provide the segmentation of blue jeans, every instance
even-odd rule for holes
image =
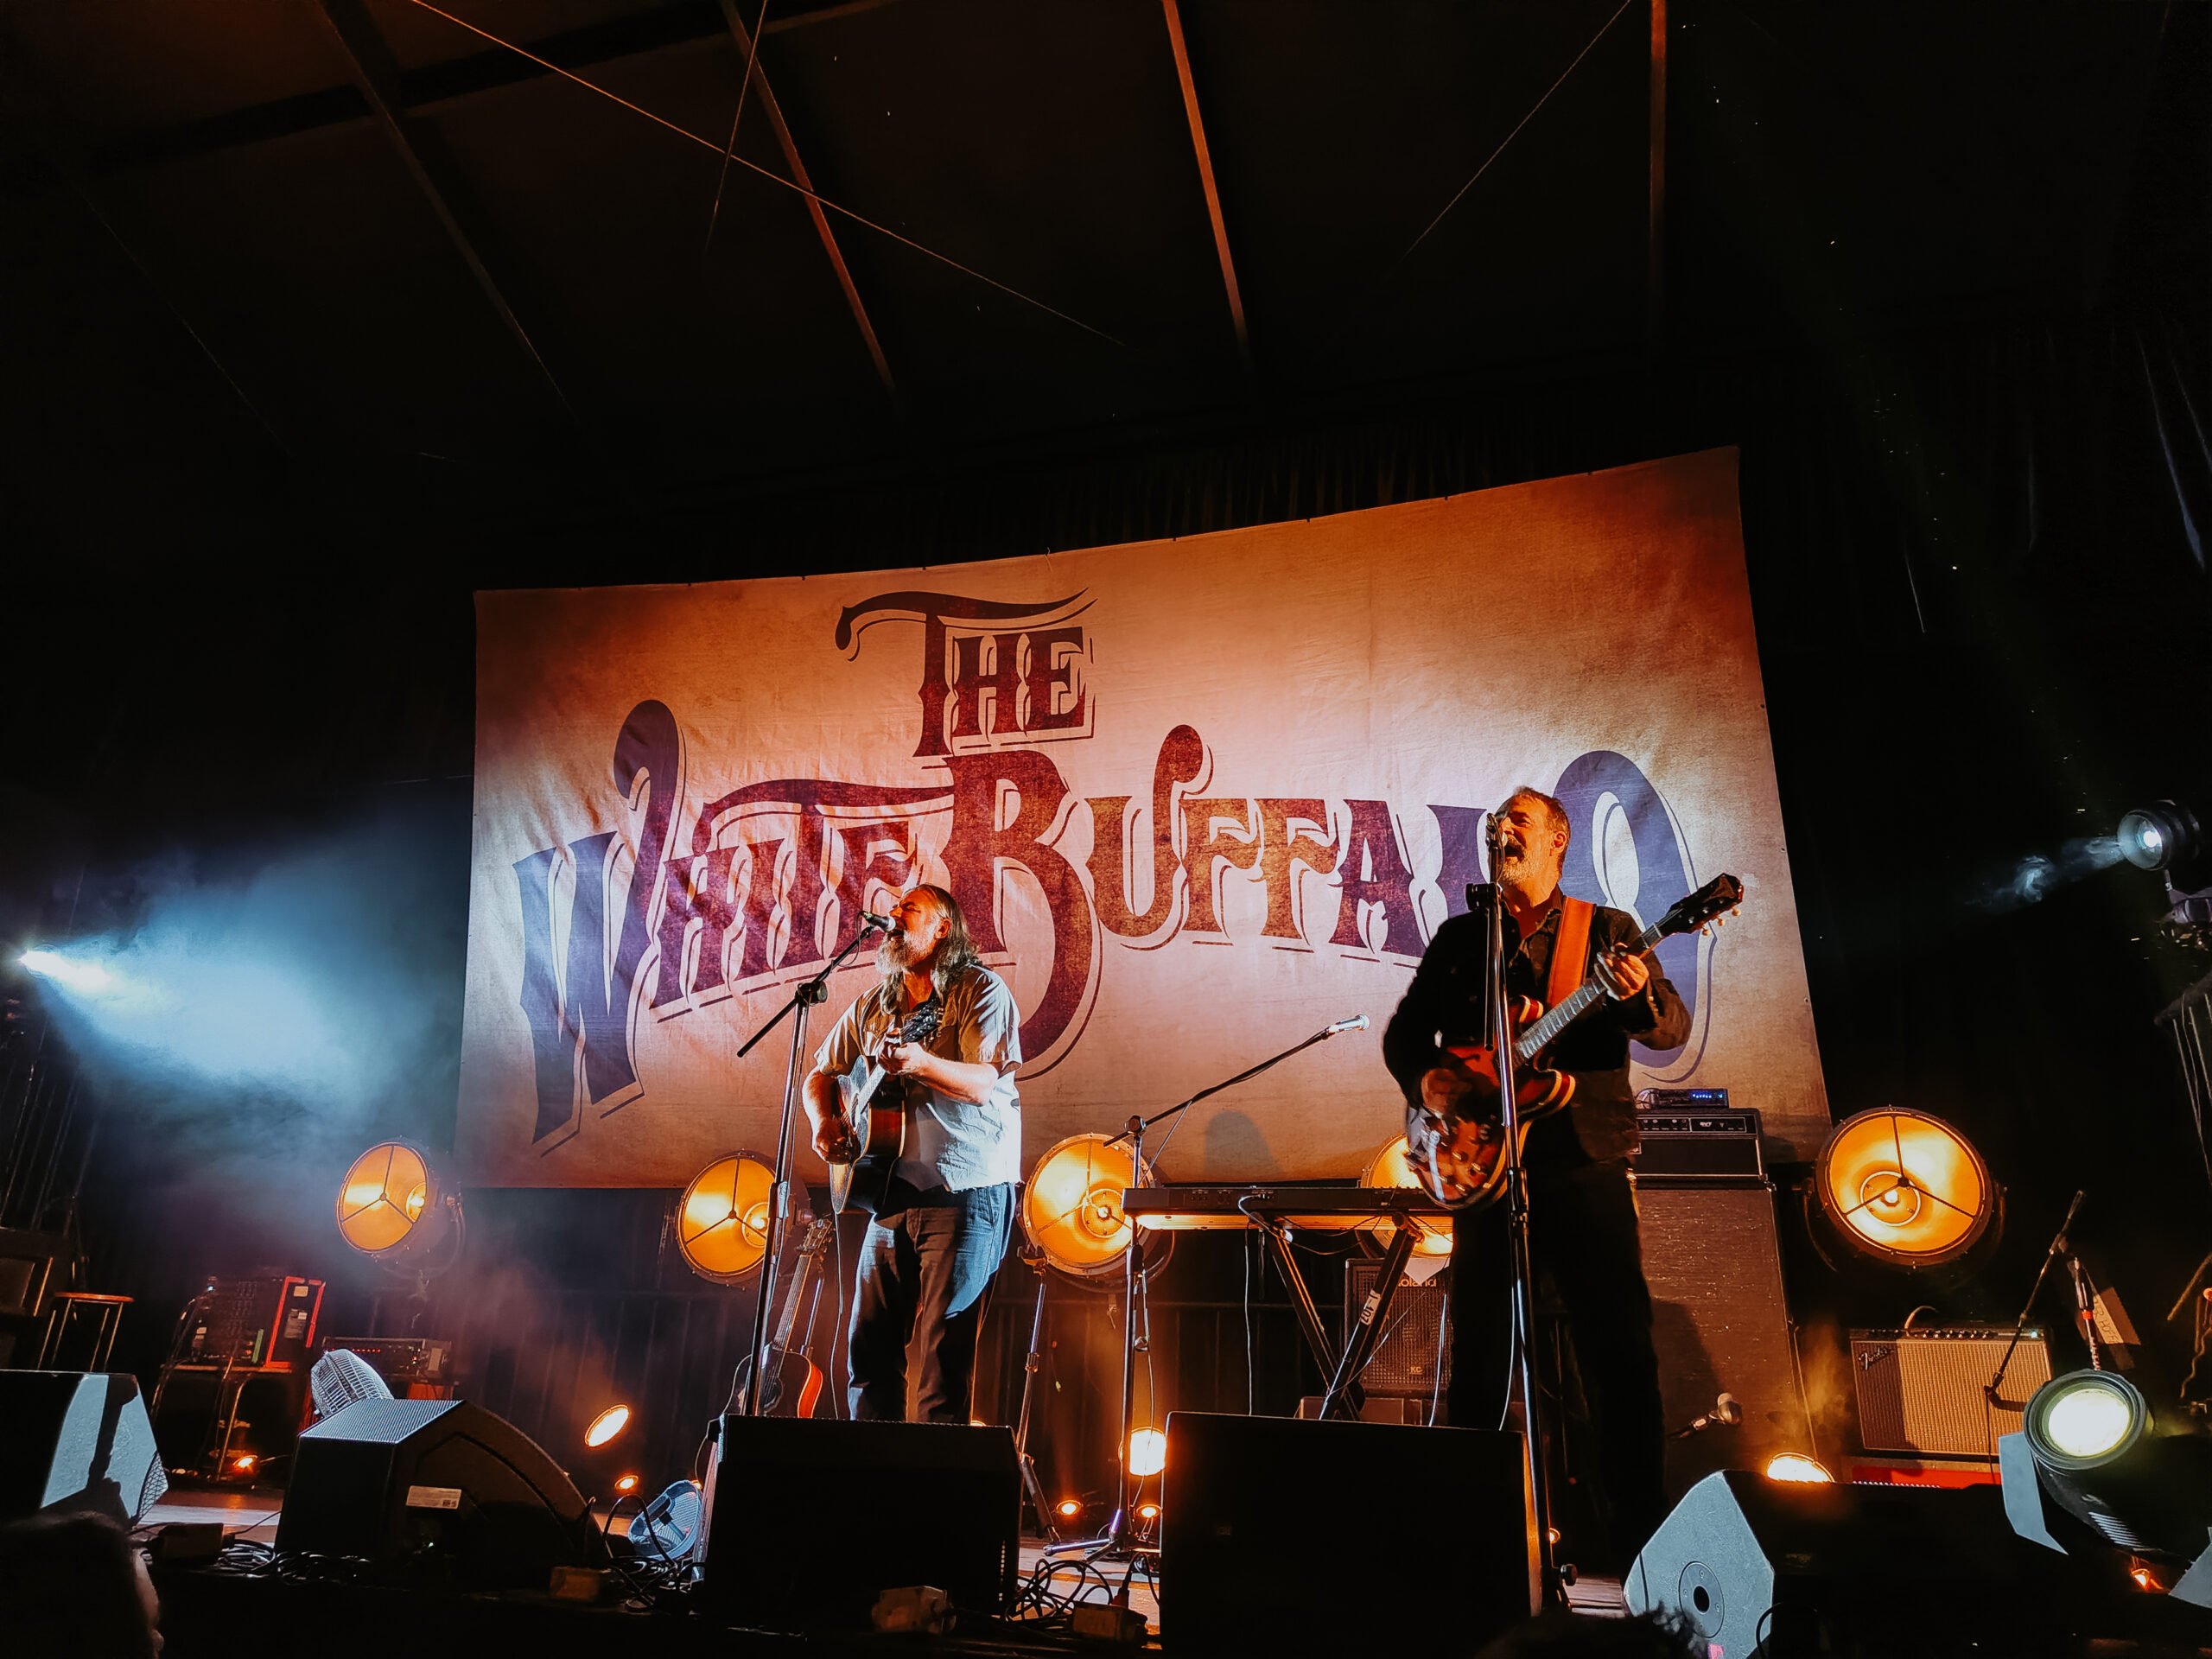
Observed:
[[[974,1359],[989,1287],[1009,1243],[1017,1188],[1006,1183],[953,1192],[941,1186],[918,1192],[904,1180],[894,1180],[868,1227],[860,1262],[849,1341],[849,1404],[853,1418],[906,1421],[910,1350],[915,1395],[913,1421],[966,1424],[971,1420]]]

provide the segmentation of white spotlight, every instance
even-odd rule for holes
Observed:
[[[47,950],[26,950],[18,958],[20,964],[33,974],[53,980],[73,991],[86,994],[105,989],[113,983],[113,976],[97,963],[79,961]]]

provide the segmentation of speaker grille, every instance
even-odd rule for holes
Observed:
[[[1986,1401],[1983,1392],[2012,1337],[2010,1327],[1972,1327],[1926,1331],[1853,1330],[1851,1346],[1861,1446],[1866,1450],[1994,1458],[1999,1437],[2019,1430],[2028,1398],[2052,1376],[2047,1344],[2039,1329],[2028,1332],[2012,1354],[1998,1400]]]
[[[1366,1395],[1428,1398],[1449,1389],[1451,1377],[1451,1338],[1446,1289],[1440,1277],[1420,1285],[1400,1284],[1385,1313],[1385,1328],[1359,1384]],[[1346,1330],[1350,1330],[1376,1281],[1380,1262],[1354,1258],[1345,1264]],[[1440,1323],[1443,1327],[1440,1387],[1438,1374]]]

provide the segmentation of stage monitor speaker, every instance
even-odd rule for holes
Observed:
[[[348,1405],[301,1433],[276,1538],[277,1550],[360,1558],[389,1567],[417,1561],[448,1563],[456,1578],[471,1586],[544,1590],[555,1566],[604,1566],[607,1553],[581,1493],[543,1448],[504,1419],[464,1401],[371,1399]]]
[[[127,1374],[0,1370],[0,1522],[46,1510],[94,1510],[130,1525],[137,1522],[166,1491],[168,1483],[136,1377]]]
[[[1440,1403],[1451,1383],[1451,1340],[1446,1285],[1437,1277],[1418,1285],[1402,1281],[1390,1300],[1388,1326],[1376,1343],[1368,1366],[1358,1380],[1365,1396],[1395,1396]],[[1352,1329],[1378,1275],[1380,1262],[1355,1257],[1344,1264],[1345,1329]]]
[[[2006,1520],[2001,1492],[1988,1485],[1949,1489],[1775,1482],[1744,1471],[1710,1475],[1692,1489],[1644,1547],[1623,1586],[1630,1612],[1657,1611],[1686,1617],[1714,1652],[1741,1656],[2040,1653],[2053,1649],[2065,1622],[2054,1616],[2047,1554],[2018,1537]]]
[[[2052,1376],[2048,1346],[2040,1328],[2027,1329],[2006,1364],[2002,1394],[1993,1402],[1983,1391],[2012,1344],[2012,1327],[1993,1325],[1921,1330],[1852,1330],[1850,1342],[1860,1446],[1866,1450],[1995,1459],[2000,1439],[2020,1429],[2028,1399]]]
[[[1457,1427],[1429,1428],[1178,1411],[1169,1414],[1161,1503],[1160,1608],[1162,1643],[1173,1654],[1367,1652],[1385,1638],[1393,1651],[1466,1654],[1531,1613],[1536,1592],[1535,1525],[1518,1434]]]
[[[1654,1343],[1659,1362],[1664,1422],[1670,1433],[1712,1411],[1720,1393],[1729,1393],[1743,1408],[1743,1421],[1733,1427],[1718,1424],[1667,1446],[1667,1490],[1676,1497],[1708,1473],[1725,1468],[1761,1469],[1777,1452],[1812,1452],[1810,1419],[1800,1382],[1783,1282],[1772,1189],[1762,1180],[1637,1177],[1635,1190],[1645,1274],[1654,1302]]]
[[[958,1612],[1003,1616],[1012,1606],[1018,1562],[1021,1480],[1011,1429],[1001,1427],[725,1415],[720,1421],[705,1491],[702,1596],[718,1617],[784,1629],[868,1626],[871,1607],[882,1590],[925,1585],[944,1591]]]

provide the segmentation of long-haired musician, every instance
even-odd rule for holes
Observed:
[[[906,1420],[911,1371],[914,1421],[969,1422],[974,1357],[989,1286],[1009,1241],[1020,1173],[1020,1119],[1015,1075],[1021,1062],[1019,1014],[1006,982],[981,963],[954,896],[938,886],[910,887],[890,913],[897,929],[885,937],[876,955],[882,978],[846,1010],[819,1049],[802,1093],[817,1150],[834,1160],[849,1155],[836,1080],[871,1050],[906,1100],[906,1141],[893,1179],[874,1205],[857,1273],[849,1346],[850,1410],[856,1419]],[[901,1032],[930,1026],[934,1032],[915,1041],[900,1040]]]

